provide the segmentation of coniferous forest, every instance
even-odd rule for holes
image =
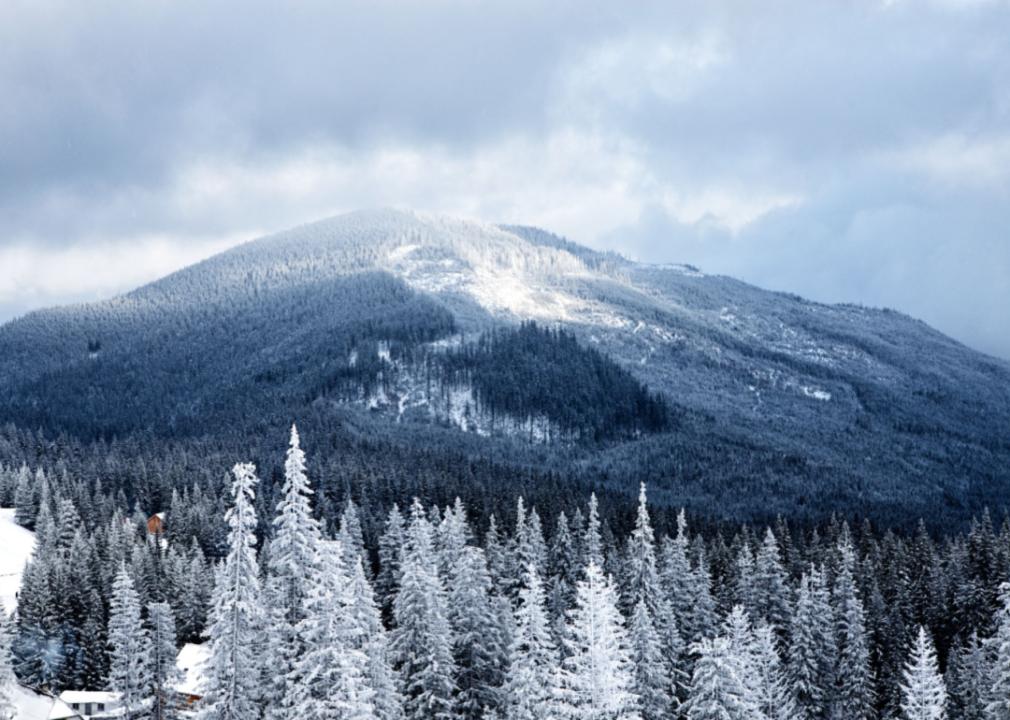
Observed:
[[[704,719],[960,718],[993,720],[1010,716],[1010,523],[983,513],[962,533],[935,538],[924,527],[905,535],[835,518],[820,525],[721,526],[649,504],[644,484],[635,507],[616,496],[588,492],[568,506],[492,491],[442,503],[417,493],[379,502],[360,483],[339,493],[319,492],[294,427],[279,477],[260,478],[255,464],[239,463],[216,484],[178,488],[167,503],[164,533],[150,534],[145,511],[121,489],[74,477],[58,464],[0,470],[0,502],[14,505],[16,522],[35,531],[38,544],[24,575],[17,611],[2,633],[0,675],[49,690],[108,689],[121,694],[127,717],[424,719],[431,718],[671,718]],[[183,705],[174,697],[176,648],[184,642],[208,643],[205,692],[194,706]]]

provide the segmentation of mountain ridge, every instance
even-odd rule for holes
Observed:
[[[258,238],[108,301],[32,313],[0,327],[0,419],[88,436],[142,432],[156,436],[213,432],[211,420],[244,428],[242,417],[256,413],[260,424],[310,411],[338,424],[363,413],[375,417],[367,426],[394,442],[420,442],[402,423],[421,420],[500,437],[485,440],[511,447],[540,420],[531,415],[496,425],[484,421],[499,411],[481,406],[473,386],[439,375],[447,347],[470,347],[488,332],[531,321],[569,333],[581,346],[595,350],[667,402],[676,423],[666,431],[564,451],[570,469],[623,485],[644,478],[679,499],[721,503],[731,491],[752,499],[757,508],[793,512],[896,505],[899,496],[913,494],[920,508],[936,502],[953,512],[967,512],[987,503],[1001,505],[1010,481],[1010,363],[971,350],[921,322],[895,311],[815,303],[681,265],[654,266],[589,249],[535,227],[494,225],[420,213],[386,210],[350,213]],[[517,381],[496,370],[496,383]],[[354,369],[352,357],[370,361]]]

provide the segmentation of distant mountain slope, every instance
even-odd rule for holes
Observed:
[[[649,266],[583,247],[535,228],[497,226],[396,211],[357,212],[252,241],[111,301],[35,312],[0,327],[0,420],[89,436],[142,432],[156,437],[247,430],[313,413],[340,425],[358,413],[380,420],[369,427],[400,443],[424,442],[426,424],[486,435],[482,445],[460,438],[461,446],[542,463],[543,451],[522,450],[527,442],[563,444],[549,461],[614,484],[648,479],[672,501],[711,505],[736,516],[878,507],[891,514],[934,508],[956,514],[1006,502],[1010,488],[1010,365],[972,351],[919,322],[895,312],[813,303],[682,266]],[[447,358],[475,347],[496,328],[516,327],[523,320],[567,330],[582,348],[594,349],[665,402],[671,421],[646,432],[586,442],[560,429],[530,399],[518,403],[520,374],[497,371],[515,358],[492,356],[490,377],[505,385],[490,391],[447,371]],[[557,376],[595,378],[585,397],[601,398],[628,384],[601,379],[617,375],[579,370]]]

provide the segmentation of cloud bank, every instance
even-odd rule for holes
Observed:
[[[73,3],[13,0],[0,9],[0,319],[38,306],[115,293],[247,238],[351,209],[389,205],[543,226],[581,242],[657,262],[685,262],[819,300],[858,302],[903,310],[986,352],[1010,356],[1010,4],[996,1],[838,2],[701,3],[485,2],[305,2],[283,9],[261,2]]]

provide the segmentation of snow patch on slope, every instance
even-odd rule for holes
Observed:
[[[9,614],[17,607],[17,595],[20,589],[22,573],[26,564],[34,551],[36,542],[34,533],[22,527],[14,522],[15,509],[0,509],[0,578],[0,597],[5,611]]]

